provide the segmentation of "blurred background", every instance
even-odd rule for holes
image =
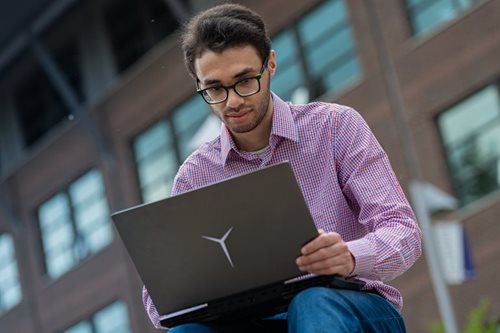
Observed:
[[[218,135],[220,122],[195,92],[195,86],[185,70],[178,40],[178,29],[191,15],[219,1],[185,0],[19,0],[0,2],[0,333],[84,333],[155,332],[141,304],[141,282],[109,218],[111,212],[168,196],[177,167],[201,143]],[[282,98],[301,104],[316,99],[353,106],[364,116],[390,158],[401,184],[432,232],[426,241],[432,246],[409,272],[391,283],[403,292],[408,332],[440,332],[443,309],[450,313],[462,332],[474,325],[471,314],[479,318],[478,333],[489,325],[490,332],[498,331],[500,315],[500,219],[500,109],[499,88],[500,66],[500,0],[256,0],[239,1],[260,13],[267,23],[278,58],[278,70],[270,85]],[[412,186],[417,184],[421,195],[420,203],[413,200]]]

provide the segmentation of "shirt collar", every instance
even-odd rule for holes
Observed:
[[[271,96],[273,100],[274,109],[272,123],[271,136],[277,136],[289,139],[294,141],[298,141],[298,131],[291,112],[290,105],[285,102],[271,91]],[[238,149],[233,139],[224,123],[221,124],[221,156],[224,166],[231,150],[238,152]]]

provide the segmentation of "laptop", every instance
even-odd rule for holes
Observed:
[[[317,236],[318,232],[308,209],[289,162],[283,162],[266,168],[155,202],[141,205],[115,213],[111,217],[131,258],[159,313],[162,326],[171,327],[190,322],[204,322],[214,320],[238,320],[244,317],[257,316],[261,317],[285,311],[292,297],[305,288],[318,285],[359,290],[363,287],[364,283],[357,279],[334,276],[324,276],[304,275],[298,268],[295,262],[302,246]]]

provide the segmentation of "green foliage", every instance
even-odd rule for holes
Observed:
[[[439,321],[435,321],[430,323],[430,332],[433,333],[445,333],[445,329],[443,323]]]
[[[495,333],[497,324],[495,320],[487,320],[487,316],[490,304],[489,300],[483,299],[480,304],[477,308],[473,310],[469,316],[469,321],[464,333]]]
[[[467,325],[463,333],[495,333],[497,328],[498,324],[496,320],[487,318],[490,302],[488,299],[483,299],[478,307],[472,310],[469,316]],[[445,329],[443,323],[439,321],[434,322],[430,322],[429,329],[431,333],[445,333]]]

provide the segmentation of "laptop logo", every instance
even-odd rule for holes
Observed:
[[[222,248],[222,249],[226,256],[232,268],[234,268],[233,262],[232,261],[228,250],[226,246],[225,242],[227,238],[231,232],[233,228],[232,226],[224,235],[223,237],[219,239],[217,238],[205,236],[202,236],[202,238],[218,243]]]

